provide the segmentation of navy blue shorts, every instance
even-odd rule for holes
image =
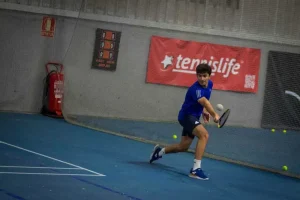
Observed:
[[[180,125],[183,127],[182,134],[182,136],[190,136],[188,137],[193,138],[195,137],[192,132],[195,127],[201,124],[201,123],[198,118],[194,117],[196,116],[186,115],[188,116],[185,116],[183,120],[179,120]]]

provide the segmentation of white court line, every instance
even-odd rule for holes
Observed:
[[[24,168],[29,169],[63,169],[74,170],[78,169],[76,170],[82,170],[79,168],[68,168],[52,167],[39,167],[23,166],[0,166],[0,168],[22,168],[26,169]]]
[[[69,163],[58,159],[53,158],[49,156],[44,155],[33,151],[22,148],[8,143],[1,141],[0,142],[1,143],[12,147],[23,150],[27,152],[28,152],[44,157],[60,162],[74,167],[79,168],[86,171],[93,173],[99,176],[104,176],[106,175],[102,174],[95,172],[91,170],[89,170],[85,168]]]
[[[18,172],[0,172],[0,174],[6,174],[21,175],[45,175],[60,176],[103,176],[100,174],[101,175],[93,174],[68,174],[52,173],[34,173]]]

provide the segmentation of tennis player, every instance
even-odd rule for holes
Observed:
[[[178,120],[180,124],[183,128],[182,133],[182,137],[180,143],[171,145],[166,147],[162,148],[158,145],[155,146],[153,151],[150,157],[150,163],[161,158],[165,154],[175,153],[180,152],[184,152],[188,150],[195,136],[198,138],[195,154],[193,168],[191,168],[189,176],[195,178],[203,180],[207,180],[209,179],[204,173],[201,166],[201,162],[209,136],[208,132],[200,121],[201,113],[205,123],[209,122],[210,116],[211,115],[215,123],[217,123],[219,119],[219,115],[215,112],[210,102],[209,101],[213,87],[213,83],[210,79],[211,71],[211,67],[207,64],[199,64],[196,68],[196,72],[197,80],[194,84],[189,87],[186,94],[184,102],[178,115]]]

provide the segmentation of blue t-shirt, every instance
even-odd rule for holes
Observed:
[[[198,81],[197,81],[192,85],[189,87],[185,97],[185,99],[180,111],[179,110],[178,120],[182,120],[186,115],[190,115],[194,116],[199,119],[203,111],[203,106],[197,101],[202,97],[207,97],[205,98],[209,100],[211,95],[211,92],[213,87],[213,83],[210,79],[208,82],[208,86],[205,88],[200,85]]]

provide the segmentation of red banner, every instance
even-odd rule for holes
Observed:
[[[260,55],[261,53],[259,49],[247,48],[198,42],[153,36],[151,39],[150,53],[148,59],[148,65],[146,82],[153,83],[177,86],[183,86],[188,87],[197,80],[195,70],[199,63],[208,63],[212,68],[211,80],[214,82],[214,89],[221,90],[256,93],[258,88],[258,78],[260,62]]]

